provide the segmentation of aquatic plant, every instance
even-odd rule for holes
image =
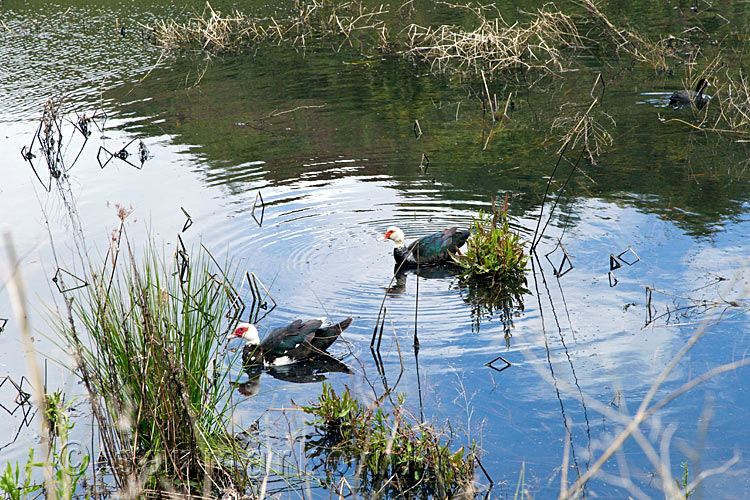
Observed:
[[[678,490],[681,490],[684,495],[684,500],[689,500],[690,496],[694,493],[695,489],[689,489],[690,484],[688,480],[689,470],[687,462],[682,462],[681,467],[683,471],[682,478],[675,478],[676,485]]]
[[[454,260],[462,269],[464,278],[481,278],[491,286],[501,285],[510,289],[514,289],[526,283],[525,273],[529,257],[524,250],[524,244],[519,235],[510,229],[507,212],[507,197],[502,211],[497,210],[493,199],[491,216],[481,211],[473,221],[471,228],[472,235],[467,242],[466,254],[454,256]]]
[[[522,285],[515,287],[496,287],[490,286],[482,280],[464,279],[458,281],[457,286],[463,301],[470,305],[473,330],[479,332],[485,320],[492,318],[498,319],[503,331],[506,345],[510,346],[510,340],[512,336],[513,322],[514,318],[520,316],[524,309],[523,295],[529,293],[528,289]]]
[[[407,492],[416,497],[450,498],[462,494],[472,495],[474,470],[478,467],[476,443],[472,442],[470,451],[462,447],[454,451],[450,450],[450,442],[443,442],[439,431],[429,424],[409,423],[403,409],[404,395],[400,396],[392,415],[385,411],[379,403],[370,408],[352,396],[348,388],[339,396],[329,385],[324,383],[322,393],[315,403],[300,408],[315,417],[313,423],[317,431],[317,439],[307,441],[308,457],[321,457],[327,473],[347,466],[356,460],[360,492],[373,492],[402,495]]]
[[[0,488],[9,500],[19,500],[22,498],[27,498],[29,494],[42,489],[43,485],[32,481],[33,468],[36,464],[34,461],[34,448],[29,448],[29,456],[23,468],[24,473],[22,478],[18,463],[15,464],[15,470],[8,462],[5,471],[0,478]]]
[[[166,259],[151,247],[142,258],[135,256],[129,242],[122,241],[126,213],[120,213],[121,223],[102,268],[88,272],[88,285],[66,295],[69,317],[57,317],[55,325],[74,356],[74,369],[89,391],[91,406],[98,424],[105,457],[119,487],[134,491],[157,480],[189,490],[195,480],[210,476],[213,469],[221,469],[222,454],[220,447],[228,444],[229,405],[226,363],[222,362],[218,338],[225,314],[234,305],[235,294],[227,282],[231,277],[218,273],[205,249],[190,257],[183,249],[175,254],[176,260]],[[123,257],[121,243],[128,250]]]
[[[23,477],[17,462],[14,469],[9,462],[4,472],[0,477],[0,489],[12,500],[18,500],[28,498],[29,494],[45,489],[44,494],[46,498],[58,498],[64,500],[69,500],[77,496],[76,492],[81,481],[84,477],[90,462],[90,457],[87,453],[78,457],[77,449],[70,446],[69,435],[75,424],[70,421],[69,414],[70,402],[66,402],[63,394],[60,391],[44,395],[46,403],[45,408],[46,416],[50,424],[50,456],[44,461],[34,461],[34,448],[29,448],[29,456],[23,467]],[[36,482],[33,478],[34,469],[45,467],[48,463],[53,472],[53,480],[45,484]]]

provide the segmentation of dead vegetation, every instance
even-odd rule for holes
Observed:
[[[226,15],[207,4],[202,13],[196,14],[187,21],[161,20],[145,27],[151,35],[150,39],[164,50],[199,49],[210,54],[234,52],[264,41],[279,44],[286,43],[296,48],[305,48],[314,41],[336,39],[338,43],[333,49],[340,50],[344,46],[356,47],[365,52],[375,50],[392,52],[427,63],[433,71],[478,74],[484,70],[492,80],[505,72],[537,70],[545,74],[559,73],[571,68],[576,52],[606,45],[618,56],[625,54],[659,69],[667,69],[667,59],[675,54],[674,37],[658,43],[613,24],[592,0],[581,0],[579,4],[585,11],[585,16],[575,17],[560,11],[552,2],[533,12],[522,12],[523,19],[512,23],[506,22],[496,5],[437,3],[440,7],[453,9],[470,29],[454,24],[426,26],[401,21],[411,18],[415,12],[411,2],[405,2],[392,17],[384,6],[369,7],[361,0],[342,1],[332,0],[296,0],[290,14],[285,17],[264,17],[248,15],[236,10]]]
[[[741,70],[735,75],[727,74],[723,90],[718,96],[718,106],[720,110],[720,117],[723,127],[732,131],[744,134],[750,134],[750,82],[746,74]]]
[[[207,3],[203,12],[190,18],[187,22],[181,23],[173,19],[156,21],[153,26],[143,26],[152,33],[152,38],[158,46],[164,50],[180,50],[190,48],[203,50],[210,54],[224,53],[236,51],[262,39],[267,35],[267,31],[253,18],[236,10],[229,15],[224,15],[220,11],[216,11]]]
[[[310,1],[296,0],[292,14],[287,18],[261,17],[251,16],[236,10],[227,15],[207,4],[202,13],[193,15],[189,20],[183,23],[173,19],[156,21],[153,26],[143,26],[150,32],[155,43],[165,51],[194,49],[216,54],[235,52],[263,41],[281,44],[287,42],[294,47],[305,47],[313,40],[329,37],[343,37],[339,49],[345,44],[354,45],[357,34],[364,33],[372,34],[376,39],[375,46],[386,47],[388,40],[388,30],[380,17],[387,12],[382,5],[376,9],[368,9],[361,1],[339,2],[331,0],[314,0]]]
[[[707,95],[698,106],[691,106],[693,113],[692,119],[685,117],[662,118],[662,123],[676,123],[687,126],[697,131],[741,136],[737,141],[746,142],[745,136],[750,135],[750,80],[742,68],[736,69],[728,61],[735,55],[728,52],[724,54],[719,54],[707,63],[699,63],[695,57],[690,60],[683,83],[684,89],[693,89],[699,79],[706,78],[710,85],[706,91]]]
[[[616,125],[614,119],[606,112],[595,107],[599,101],[595,98],[588,108],[584,110],[578,105],[574,103],[566,103],[561,106],[560,115],[552,122],[552,130],[564,131],[560,141],[561,145],[556,154],[561,154],[566,147],[574,150],[580,144],[586,156],[592,164],[596,164],[596,159],[603,153],[606,148],[611,146],[613,142],[613,137],[608,131],[604,124],[608,123],[612,126]]]
[[[306,47],[308,40],[313,40],[319,37],[343,37],[339,49],[344,45],[354,46],[358,34],[372,35],[376,40],[376,45],[382,48],[387,47],[389,40],[389,31],[382,16],[388,13],[382,4],[377,9],[371,9],[365,6],[362,1],[337,2],[333,0],[315,0],[309,1],[295,0],[295,16],[289,20],[288,35],[294,35],[293,39],[277,30],[279,42],[289,39],[293,46],[299,46]],[[279,26],[278,22],[274,21],[274,26]]]
[[[637,62],[646,64],[658,70],[666,71],[669,67],[668,60],[676,57],[675,46],[671,41],[675,38],[670,36],[658,41],[654,41],[637,32],[617,26],[602,12],[593,0],[579,0],[578,4],[586,10],[586,23],[590,26],[589,37],[598,40],[600,45],[613,47],[613,53],[618,56],[625,54],[631,57]]]
[[[560,72],[566,69],[568,59],[561,48],[583,45],[583,41],[571,17],[555,9],[551,3],[527,16],[527,22],[510,24],[505,21],[496,6],[449,5],[452,8],[465,10],[474,16],[478,26],[472,30],[465,30],[457,26],[445,25],[434,28],[412,24],[407,29],[406,54],[426,61],[433,70],[444,72],[450,69],[468,72],[480,72],[486,69],[490,74],[517,69],[526,70],[537,69],[546,72]]]

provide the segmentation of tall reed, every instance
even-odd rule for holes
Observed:
[[[91,270],[87,276],[88,286],[65,294],[70,316],[56,321],[61,337],[70,345],[75,361],[75,370],[88,388],[105,455],[118,485],[137,497],[140,487],[165,483],[186,491],[207,478],[207,472],[222,463],[221,445],[228,443],[229,405],[226,364],[219,349],[219,333],[234,299],[233,289],[227,284],[231,277],[218,272],[205,250],[198,251],[189,262],[187,254],[178,252],[175,260],[166,258],[151,245],[141,258],[134,254],[129,242],[122,249],[119,239],[124,233],[123,224],[101,271]]]

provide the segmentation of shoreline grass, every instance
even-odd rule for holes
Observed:
[[[136,496],[142,488],[169,487],[188,492],[203,489],[203,477],[215,482],[228,473],[223,468],[224,450],[231,447],[229,393],[226,365],[219,350],[218,334],[224,325],[224,314],[233,300],[222,280],[227,276],[218,278],[205,251],[192,255],[190,263],[174,265],[151,246],[141,258],[134,254],[124,230],[125,214],[120,214],[122,224],[100,271],[91,270],[86,280],[91,284],[67,296],[69,318],[58,317],[56,323],[60,339],[69,345],[75,361],[74,370],[88,390],[107,464],[119,488]]]

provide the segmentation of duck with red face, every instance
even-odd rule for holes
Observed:
[[[260,365],[265,366],[279,366],[309,359],[321,355],[327,355],[327,350],[351,323],[353,318],[349,317],[339,323],[322,328],[322,320],[316,319],[307,321],[297,320],[286,326],[274,329],[261,341],[256,327],[249,323],[241,323],[228,338],[242,338],[246,340],[242,355],[244,366]]]
[[[391,225],[383,236],[383,240],[389,239],[395,243],[394,258],[398,264],[404,263],[408,265],[429,265],[452,262],[451,254],[460,254],[460,247],[464,245],[470,236],[470,230],[460,230],[455,226],[419,239],[406,246],[405,237],[403,231],[397,227]]]

